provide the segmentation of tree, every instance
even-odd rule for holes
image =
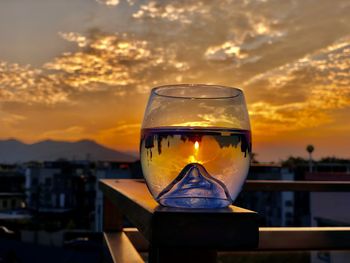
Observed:
[[[310,144],[310,145],[307,146],[306,149],[309,154],[309,172],[312,172],[313,168],[312,165],[312,154],[314,150],[314,146]]]
[[[288,167],[286,168],[294,169],[299,166],[305,165],[307,162],[306,160],[301,157],[297,157],[291,156],[287,159],[282,161],[282,163],[281,163],[283,167]]]

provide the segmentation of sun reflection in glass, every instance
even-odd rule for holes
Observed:
[[[195,151],[198,152],[199,148],[199,143],[197,140],[194,145]]]

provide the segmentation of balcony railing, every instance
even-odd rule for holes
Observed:
[[[284,251],[295,252],[320,250],[324,251],[333,250],[341,251],[350,250],[350,227],[257,227],[257,214],[248,210],[232,206],[226,210],[196,210],[192,211],[159,207],[150,195],[142,180],[102,180],[99,185],[104,193],[104,232],[106,246],[113,262],[144,262],[145,257],[150,262],[216,262],[218,255],[234,253],[235,257],[249,253],[260,254],[268,252],[279,253]],[[350,182],[292,181],[263,181],[247,181],[244,187],[244,191],[285,191],[350,192]],[[136,227],[123,229],[122,215],[127,217]]]
[[[275,180],[247,180],[244,186],[243,191],[295,191],[318,192],[350,192],[350,181],[289,181],[283,180],[285,181]]]

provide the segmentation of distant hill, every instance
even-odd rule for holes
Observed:
[[[71,142],[48,140],[43,141],[31,144],[26,144],[14,139],[10,139],[8,140],[0,140],[0,163],[10,163],[34,161],[53,161],[62,158],[70,160],[85,160],[87,159],[95,161],[97,160],[102,161],[118,161],[122,162],[135,161],[136,157],[132,155],[114,150],[103,146],[91,140],[83,140],[75,142]]]

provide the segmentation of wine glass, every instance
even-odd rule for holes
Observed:
[[[249,118],[243,92],[239,89],[215,85],[191,84],[183,84],[157,87],[152,89],[142,124],[140,150],[142,170],[148,187],[155,200],[162,205],[171,207],[192,208],[219,208],[229,206],[238,195],[247,175],[250,163],[251,145],[251,136]]]

